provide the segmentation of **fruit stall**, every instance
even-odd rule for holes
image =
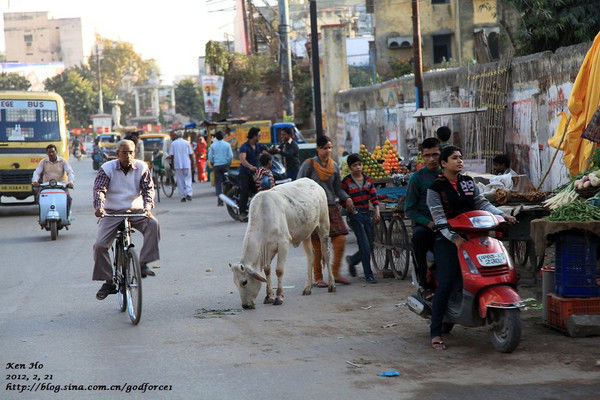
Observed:
[[[363,172],[374,179],[380,204],[380,211],[381,219],[379,223],[374,223],[374,242],[372,252],[372,263],[377,276],[381,278],[389,273],[397,279],[404,279],[407,275],[411,257],[411,248],[408,230],[404,221],[404,198],[406,194],[407,183],[410,173],[407,167],[401,163],[401,158],[390,142],[386,141],[383,146],[377,146],[371,154],[364,145],[360,146],[359,154],[363,161]],[[347,165],[343,165],[341,175],[344,176],[350,173]]]

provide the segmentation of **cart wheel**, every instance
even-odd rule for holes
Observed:
[[[389,265],[396,279],[404,279],[406,278],[410,262],[411,254],[411,247],[407,229],[402,219],[398,217],[394,217],[391,221],[388,230],[388,242],[392,247],[390,252]]]
[[[385,222],[383,219],[378,223],[374,223],[373,227],[374,229],[374,240],[372,252],[372,261],[373,267],[378,278],[381,279],[383,276],[383,272],[388,262],[388,251],[386,247],[386,235],[387,227]]]

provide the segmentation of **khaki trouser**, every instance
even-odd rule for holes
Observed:
[[[117,233],[117,227],[124,218],[109,217],[101,218],[99,223],[97,239],[93,247],[94,263],[93,280],[100,280],[107,281],[113,279],[112,265],[109,253],[109,249]],[[145,264],[159,259],[159,254],[158,243],[160,239],[160,228],[157,220],[153,216],[149,218],[141,217],[130,218],[131,225],[143,234],[144,238],[143,245],[140,252],[140,264]],[[108,213],[123,213],[119,211],[107,210]],[[135,209],[132,213],[136,213]]]
[[[331,237],[333,252],[332,272],[335,278],[339,277],[342,258],[344,253],[346,237],[345,235],[338,235],[340,236]],[[322,257],[320,239],[317,237],[311,236],[311,242],[313,246],[314,255],[313,264],[313,269],[314,281],[323,280],[323,275],[321,263],[321,255]]]

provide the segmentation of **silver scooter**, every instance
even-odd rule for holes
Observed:
[[[67,185],[52,179],[49,182],[40,184],[40,188],[38,201],[39,207],[39,222],[41,229],[50,230],[51,240],[56,240],[58,234],[58,230],[64,228],[68,230],[70,223],[70,217],[67,212]]]

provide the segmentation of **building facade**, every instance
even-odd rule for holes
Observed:
[[[79,65],[84,62],[82,27],[80,18],[69,18],[53,19],[49,18],[48,12],[16,12],[14,13],[4,13],[4,25],[6,56],[7,62],[22,63],[42,63],[61,62],[67,67]]]
[[[420,24],[422,51],[422,62],[425,67],[434,68],[447,60],[461,65],[471,60],[486,62],[499,58],[498,36],[500,29],[497,19],[496,0],[429,0],[419,2]],[[397,61],[409,62],[413,57],[412,1],[382,0],[372,0],[374,23],[377,71],[384,76],[389,75],[392,71],[391,64]]]

